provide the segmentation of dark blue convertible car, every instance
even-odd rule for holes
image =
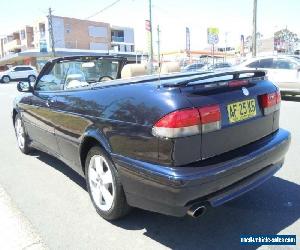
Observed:
[[[54,59],[45,65],[33,86],[29,83],[19,82],[18,88],[23,94],[15,99],[12,115],[19,148],[24,153],[29,153],[32,148],[44,151],[60,159],[86,178],[87,187],[92,201],[98,213],[107,220],[117,219],[127,214],[132,206],[169,215],[182,216],[186,214],[197,217],[203,214],[208,207],[218,206],[256,187],[272,176],[282,167],[290,142],[290,134],[286,130],[279,128],[280,92],[274,84],[266,79],[265,72],[252,70],[213,72],[172,73],[161,75],[144,76],[147,68],[140,64],[128,64],[121,58],[110,56],[96,57],[82,57],[78,56]]]

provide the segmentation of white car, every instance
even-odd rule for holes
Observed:
[[[239,65],[239,67],[246,68],[254,68],[259,69],[266,70],[268,78],[278,86],[283,94],[300,95],[300,61],[295,58],[287,56],[271,56],[269,57],[264,57],[251,59]]]
[[[37,76],[37,72],[35,68],[29,65],[19,65],[17,66],[11,67],[11,68],[5,71],[0,72],[0,78],[1,82],[6,83],[8,83],[13,80],[22,80],[26,79],[30,82],[34,82],[35,81]]]
[[[182,68],[182,72],[183,72],[197,71],[201,69],[206,65],[203,63],[192,63],[194,64],[190,64]]]

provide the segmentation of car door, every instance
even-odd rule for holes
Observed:
[[[63,90],[57,93],[54,105],[56,113],[59,117],[56,123],[55,132],[56,137],[59,149],[64,160],[66,162],[77,171],[81,171],[81,163],[79,160],[79,149],[82,137],[88,127],[91,126],[92,122],[84,116],[87,115],[88,107],[93,107],[97,108],[96,104],[93,100],[89,100],[92,93],[88,92],[86,88],[89,86],[88,82],[98,81],[100,76],[96,64],[87,62],[87,63],[79,61],[63,61],[59,63],[61,69],[64,73],[63,86]],[[105,76],[112,76],[115,74],[111,74],[105,70],[105,66],[100,69]],[[85,63],[87,67],[82,67]]]
[[[103,108],[97,101],[99,97],[96,91],[90,90],[89,83],[97,82],[104,77],[115,79],[119,77],[119,70],[120,64],[118,60],[101,58],[102,59],[91,60],[84,58],[75,60],[63,61],[59,63],[64,72],[63,91],[57,92],[55,104],[56,113],[59,117],[56,123],[55,132],[59,149],[64,160],[66,162],[77,171],[82,171],[81,164],[79,160],[79,148],[83,136],[88,129],[94,126],[94,122],[99,118]]]
[[[29,75],[33,73],[31,73],[32,71],[33,70],[29,67],[22,67],[22,70],[20,72],[20,77],[21,79],[25,79],[28,78]]]
[[[19,79],[23,79],[27,78],[26,74],[27,70],[26,72],[26,67],[18,67],[17,70],[17,78]]]
[[[276,78],[276,82],[281,89],[287,89],[285,90],[292,89],[299,89],[299,84],[298,73],[299,75],[298,69],[298,65],[294,62],[293,62],[288,59],[285,59],[279,58],[275,60],[274,61],[274,65],[276,70],[276,76],[273,78]]]
[[[276,70],[274,64],[274,59],[272,58],[264,58],[259,60],[259,65],[258,69],[264,70],[267,71],[268,78],[272,81],[275,81],[276,77]]]
[[[19,79],[20,72],[19,71],[19,67],[14,67],[10,69],[9,75],[11,79]]]
[[[53,67],[55,65],[48,65],[49,69],[47,74],[42,76],[37,82],[34,87],[34,91],[31,97],[31,101],[30,105],[26,108],[25,120],[27,124],[29,137],[39,146],[45,149],[51,153],[55,155],[60,155],[55,135],[55,127],[57,122],[60,118],[55,111],[56,93],[62,89],[61,81],[63,81],[63,75]]]

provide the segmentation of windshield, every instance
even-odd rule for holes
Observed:
[[[48,74],[45,74],[36,85],[36,90],[49,91],[58,90],[69,89],[88,86],[89,84],[99,82],[104,82],[112,80],[117,79],[119,70],[120,61],[118,60],[109,59],[101,58],[102,59],[90,60],[80,60],[64,61],[55,63],[53,67]]]
[[[102,60],[80,61],[74,61],[58,63],[55,68],[56,74],[63,75],[67,78],[73,75],[78,74],[82,76],[87,83],[102,81],[105,76],[107,81],[109,79],[111,80],[116,79],[118,72],[119,62],[108,59],[100,59]]]

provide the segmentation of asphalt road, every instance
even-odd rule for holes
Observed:
[[[290,98],[282,103],[281,126],[292,132],[292,144],[287,156],[285,164],[278,174],[260,187],[225,205],[209,211],[206,215],[196,220],[188,217],[180,218],[175,218],[136,209],[126,218],[118,222],[110,223],[99,217],[95,211],[89,199],[83,179],[61,162],[43,153],[36,151],[30,156],[23,155],[17,148],[11,118],[12,100],[17,93],[15,84],[0,84],[0,184],[6,191],[16,205],[31,223],[46,245],[51,249],[163,249],[167,248],[178,249],[240,249],[239,236],[244,233],[259,234],[296,234],[299,242],[300,238],[300,107],[300,99]]]

